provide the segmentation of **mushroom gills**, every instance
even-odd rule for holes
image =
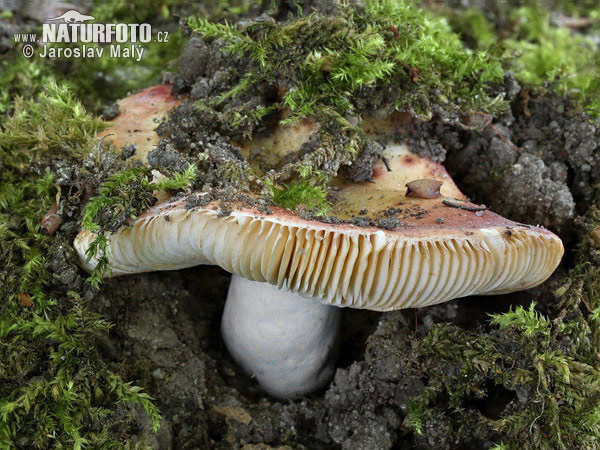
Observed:
[[[334,369],[335,352],[341,313],[340,308],[323,304],[288,291],[281,290],[274,286],[264,282],[252,281],[233,274],[221,323],[223,339],[232,357],[246,372],[255,377],[263,389],[272,396],[281,399],[289,399],[303,396],[324,386],[332,376]]]

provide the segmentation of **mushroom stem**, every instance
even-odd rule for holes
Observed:
[[[275,286],[262,282],[251,281],[233,274],[221,324],[224,341],[234,360],[250,374],[255,376],[265,391],[276,398],[287,399],[305,395],[318,389],[328,382],[334,371],[334,351],[341,313],[341,308],[325,305],[290,292],[280,290]]]

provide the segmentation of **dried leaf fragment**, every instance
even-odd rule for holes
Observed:
[[[62,221],[61,216],[57,214],[58,210],[58,204],[55,203],[50,207],[48,211],[43,217],[41,222],[41,226],[48,234],[52,234],[57,231],[60,226]]]
[[[441,196],[440,189],[444,182],[438,180],[432,179],[418,179],[410,182],[406,184],[407,189],[406,196],[424,198],[430,199],[437,198]]]
[[[24,308],[26,307],[28,308],[33,306],[33,302],[30,295],[26,293],[22,293],[18,294],[18,305]]]

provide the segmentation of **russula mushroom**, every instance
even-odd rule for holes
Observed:
[[[307,394],[319,388],[329,381],[334,369],[333,351],[336,343],[341,314],[341,309],[307,299],[289,291],[282,290],[268,283],[255,281],[233,274],[223,314],[221,328],[223,337],[232,356],[241,367],[255,376],[263,388],[272,396],[285,399]]]
[[[221,218],[213,203],[191,207],[202,193],[193,193],[187,198],[163,202],[146,211],[130,226],[109,236],[109,258],[113,276],[158,270],[171,270],[203,264],[215,264],[234,274],[222,322],[223,337],[232,355],[245,369],[256,377],[265,390],[276,397],[289,398],[309,393],[327,381],[332,370],[331,354],[339,321],[339,306],[383,311],[428,306],[465,296],[507,293],[532,287],[546,280],[557,266],[563,254],[562,241],[546,229],[515,223],[469,202],[459,190],[441,165],[416,155],[389,137],[384,154],[386,164],[375,164],[373,182],[355,183],[336,180],[336,200],[331,213],[339,220],[334,224],[302,217],[291,211],[276,207],[267,215],[241,203],[233,205],[230,215]],[[275,155],[296,150],[318,127],[308,122],[278,128]],[[85,268],[92,271],[98,261],[85,259],[85,251],[96,236],[83,230],[75,240],[74,245]],[[427,194],[407,198],[405,186],[416,180],[428,180]],[[271,137],[244,143],[242,152],[250,154],[254,148],[267,147]],[[114,120],[124,129],[129,119],[121,102],[121,115]],[[375,218],[358,217],[366,204]],[[378,129],[378,136],[383,139],[386,133]]]

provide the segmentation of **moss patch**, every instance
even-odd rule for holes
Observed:
[[[65,86],[50,83],[37,100],[16,100],[13,114],[0,129],[0,253],[3,263],[0,279],[0,372],[0,445],[4,448],[25,447],[46,448],[57,445],[102,447],[119,445],[119,431],[128,426],[129,419],[123,419],[115,412],[117,403],[122,403],[124,409],[139,403],[152,418],[154,430],[159,426],[160,414],[148,395],[139,388],[124,381],[116,365],[101,354],[99,342],[106,338],[110,325],[99,316],[88,310],[84,298],[94,294],[84,289],[77,270],[70,245],[77,222],[67,212],[75,213],[81,198],[84,173],[65,175],[57,167],[80,166],[82,157],[93,147],[95,134],[104,122],[88,114]],[[42,229],[42,220],[53,205],[55,214],[63,220],[61,232]]]
[[[597,351],[600,344],[600,266],[590,262],[590,255],[597,254],[589,241],[580,246],[577,266],[564,277],[555,293],[555,302],[547,306],[545,314],[538,311],[534,302],[527,308],[519,306],[505,313],[492,315],[488,331],[469,332],[452,325],[438,325],[416,346],[427,369],[428,385],[420,394],[412,399],[404,425],[419,435],[443,425],[458,442],[466,435],[472,438],[478,435],[495,437],[499,448],[594,448],[600,437],[600,362]],[[496,414],[476,409],[477,399],[484,399],[501,388],[508,394],[508,399]],[[591,230],[600,218],[598,208],[589,213],[587,227]]]
[[[360,97],[362,89],[383,89],[394,86],[394,97],[386,99],[386,107],[398,110],[413,110],[418,114],[430,116],[433,106],[441,103],[458,110],[496,111],[499,105],[497,99],[489,96],[486,88],[492,83],[502,81],[503,72],[499,64],[491,60],[483,53],[470,52],[463,48],[458,38],[443,20],[433,18],[408,2],[368,1],[363,12],[349,7],[342,8],[339,16],[324,16],[317,13],[299,17],[283,23],[265,19],[240,27],[192,18],[188,22],[193,31],[207,38],[219,38],[227,42],[226,51],[249,57],[256,61],[257,67],[246,74],[238,85],[218,98],[217,102],[236,96],[263,83],[273,83],[284,91],[278,107],[289,109],[292,114],[285,122],[310,116],[337,121],[349,126],[343,119],[347,114],[363,113],[353,97]]]
[[[360,9],[341,3],[336,15],[298,14],[280,23],[267,15],[234,24],[193,17],[187,21],[192,33],[204,40],[192,40],[184,55],[189,61],[182,66],[180,83],[176,83],[176,91],[189,90],[195,102],[194,120],[202,124],[206,131],[177,130],[163,137],[195,162],[194,155],[189,153],[190,143],[207,142],[216,131],[227,139],[247,138],[267,129],[277,122],[286,124],[309,118],[321,124],[311,144],[275,167],[265,168],[268,175],[254,186],[277,204],[311,207],[321,214],[325,212],[323,194],[327,189],[327,181],[337,175],[341,167],[351,165],[365,151],[371,152],[377,146],[363,134],[358,124],[363,117],[395,111],[409,111],[422,118],[430,118],[434,112],[444,114],[448,120],[476,111],[494,113],[505,107],[502,96],[495,93],[504,76],[500,63],[483,52],[465,49],[445,21],[418,9],[410,2],[372,1]],[[183,146],[182,135],[192,135],[187,145]],[[184,104],[179,111],[190,109]]]
[[[514,72],[517,80],[527,88],[549,89],[573,99],[594,116],[600,115],[600,83],[597,76],[600,66],[600,59],[597,42],[592,37],[596,22],[600,17],[600,10],[587,8],[583,5],[580,11],[571,4],[566,2],[561,6],[563,12],[554,11],[554,17],[570,18],[564,14],[572,14],[574,19],[583,17],[589,19],[589,23],[580,30],[563,26],[552,20],[551,12],[542,7],[532,6],[510,8],[505,11],[507,24],[497,23],[503,27],[499,28],[481,12],[476,10],[456,11],[443,10],[443,15],[448,16],[454,29],[460,33],[467,45],[494,54],[503,59],[506,68]],[[590,31],[590,38],[580,31]]]
[[[189,165],[185,171],[153,183],[151,169],[147,167],[137,167],[123,170],[109,177],[98,189],[98,195],[90,199],[83,209],[81,224],[83,229],[98,235],[90,245],[86,253],[88,258],[98,257],[98,262],[88,281],[93,287],[97,288],[101,282],[103,277],[110,275],[110,268],[108,262],[108,240],[107,233],[114,232],[127,225],[128,221],[136,219],[139,214],[155,203],[156,199],[153,195],[153,191],[175,191],[190,188],[197,176],[197,168],[193,165]]]

